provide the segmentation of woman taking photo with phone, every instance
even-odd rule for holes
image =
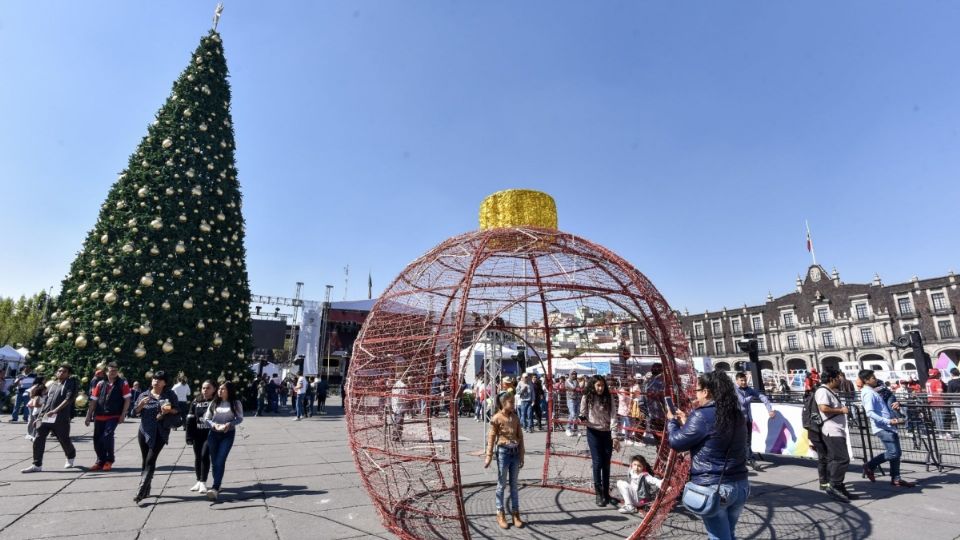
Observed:
[[[207,441],[213,472],[213,487],[206,492],[208,500],[217,501],[225,469],[226,460],[233,445],[236,432],[235,427],[243,421],[243,406],[237,398],[234,383],[225,381],[219,388],[204,417],[204,421],[210,429]]]
[[[157,458],[164,445],[168,442],[170,430],[175,424],[179,412],[175,405],[178,401],[177,397],[167,386],[168,382],[167,375],[162,371],[158,371],[153,374],[151,385],[151,389],[139,397],[134,410],[142,417],[138,433],[138,440],[142,456],[142,469],[139,487],[133,502],[138,503],[143,499],[150,496],[151,483],[155,471]]]
[[[585,423],[587,430],[587,440],[592,460],[593,476],[597,506],[604,506],[611,503],[610,490],[610,466],[614,448],[619,449],[619,441],[614,441],[612,434],[617,422],[612,398],[605,378],[597,374],[585,387],[585,391],[580,404],[580,420]]]
[[[207,440],[210,429],[204,419],[215,393],[215,387],[212,381],[203,381],[200,394],[190,405],[186,419],[185,431],[187,444],[192,446],[195,457],[195,472],[197,483],[189,490],[201,493],[207,493],[206,484],[210,469],[211,463]]]
[[[696,407],[688,415],[682,411],[666,411],[669,444],[675,451],[691,451],[690,481],[685,488],[682,499],[687,508],[702,517],[709,539],[734,539],[737,522],[750,491],[746,462],[746,437],[745,420],[740,410],[738,399],[733,383],[724,371],[701,374],[696,383]]]

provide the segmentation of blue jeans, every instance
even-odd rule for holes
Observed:
[[[30,398],[24,395],[24,390],[18,390],[16,395],[15,406],[12,412],[12,421],[17,422],[21,414],[25,419],[29,418],[29,414],[27,410],[27,404]]]
[[[296,410],[296,414],[297,418],[301,418],[301,417],[305,416],[304,405],[305,407],[306,394],[297,394],[295,400]]]
[[[889,461],[890,465],[890,472],[891,480],[896,480],[900,479],[900,464],[901,450],[898,433],[886,430],[882,430],[876,435],[884,445],[884,453],[877,455],[867,463],[867,467],[872,470],[876,469],[882,463]]]
[[[520,400],[519,417],[522,429],[528,430],[532,430],[533,426],[532,409],[532,401],[528,400]]]
[[[702,517],[707,534],[709,540],[732,540],[736,538],[735,531],[736,525],[750,492],[750,486],[747,478],[734,482],[725,482],[720,485],[719,491],[721,500],[716,513],[712,515]]]
[[[235,430],[231,430],[225,433],[218,432],[211,430],[207,439],[207,444],[210,457],[214,483],[212,488],[219,491],[225,470],[225,464],[230,451],[233,445],[235,436]]]
[[[569,413],[568,418],[568,424],[567,429],[571,431],[576,430],[576,420],[579,415],[580,411],[580,401],[575,399],[571,399],[567,398],[567,405]]]
[[[519,466],[519,453],[518,449],[512,449],[500,446],[497,450],[498,482],[496,492],[496,507],[498,512],[505,511],[504,498],[504,492],[507,484],[509,481],[511,504],[511,512],[519,512],[518,484]]]
[[[96,464],[101,465],[107,463],[113,463],[115,460],[114,450],[115,446],[115,440],[114,435],[118,422],[117,418],[103,421],[95,421],[93,439],[94,449],[97,456]]]

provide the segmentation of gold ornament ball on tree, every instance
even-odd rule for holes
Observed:
[[[103,234],[100,238],[101,245],[102,244],[107,244],[109,241],[109,235],[107,234]]]
[[[71,328],[72,324],[69,320],[63,320],[57,327],[60,332],[69,332]]]
[[[87,345],[87,340],[85,336],[81,335],[76,338],[74,343],[76,347],[82,349],[86,347]]]
[[[147,197],[148,193],[149,195],[149,190],[145,187],[141,187],[137,192],[138,197],[143,198]]]
[[[86,283],[81,283],[77,288],[77,292],[82,294],[83,293],[85,292],[88,287]]]
[[[174,346],[172,342],[168,339],[162,346],[162,351],[167,354],[171,354],[174,350]]]
[[[104,296],[104,301],[108,304],[114,304],[117,300],[118,299],[117,295],[115,291],[108,291]]]
[[[194,305],[194,303],[191,298],[187,298],[183,303],[183,308],[189,310],[193,309]]]
[[[162,147],[166,149],[166,148],[170,148],[173,144],[173,141],[169,138],[165,138],[162,142]]]
[[[199,330],[203,330],[205,327],[205,325],[203,321],[202,320],[197,323],[196,328]]]
[[[121,249],[124,253],[128,254],[134,251],[134,248],[132,244],[128,243],[123,245]]]
[[[149,287],[153,285],[154,283],[154,279],[152,275],[148,273],[142,277],[141,277],[140,281],[141,285],[145,287]]]
[[[181,254],[185,253],[186,249],[185,245],[183,241],[178,241],[178,242],[175,246],[175,251],[177,254]]]
[[[75,399],[75,407],[82,409],[86,407],[89,401],[89,399],[86,393],[81,391]]]
[[[214,338],[213,340],[213,344],[215,347],[219,347],[223,344],[223,339],[217,334]]]
[[[134,355],[138,358],[141,359],[145,357],[146,355],[146,350],[144,345],[141,341],[137,346],[134,351]]]
[[[45,345],[46,348],[52,348],[58,341],[57,337],[53,336],[46,340]]]
[[[223,289],[221,292],[221,297],[224,299],[229,299],[230,295],[230,293],[227,289]]]
[[[171,305],[168,301],[164,301],[161,305],[161,308],[166,311],[167,310],[171,309]]]
[[[163,228],[163,224],[162,219],[158,217],[151,221],[150,224],[151,228],[155,230],[159,230]]]

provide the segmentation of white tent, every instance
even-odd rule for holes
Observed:
[[[596,369],[591,367],[582,365],[572,360],[560,357],[554,358],[551,363],[554,376],[568,375],[570,372],[575,370],[579,374],[588,375],[592,375],[596,374]],[[531,366],[527,371],[533,373],[543,374],[546,364],[545,360],[542,366],[538,363]]]
[[[19,352],[10,345],[4,345],[0,350],[0,361],[4,361],[13,364],[19,364],[24,360],[24,355]]]
[[[273,363],[267,363],[263,368],[263,374],[271,378],[276,373],[280,378],[282,374],[279,367]],[[259,362],[255,362],[249,365],[249,369],[255,374],[259,374],[260,367]]]

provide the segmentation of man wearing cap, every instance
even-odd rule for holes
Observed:
[[[96,463],[88,470],[93,471],[110,471],[115,460],[114,449],[114,435],[117,425],[123,421],[127,414],[131,401],[132,393],[127,381],[119,377],[118,365],[113,361],[106,365],[106,378],[94,387],[89,398],[92,403],[88,408],[84,426],[89,426],[92,419],[94,423],[93,443],[97,458]]]

